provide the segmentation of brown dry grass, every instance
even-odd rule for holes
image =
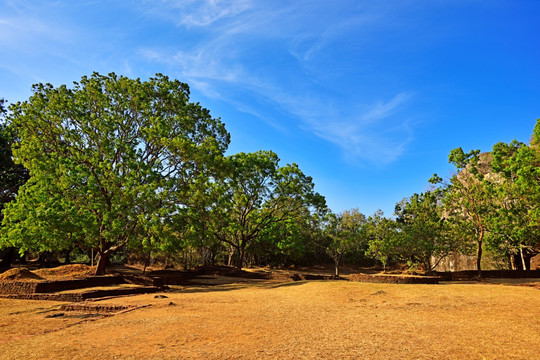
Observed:
[[[45,319],[46,311],[59,303],[0,299],[0,352],[2,359],[301,359],[526,359],[540,358],[540,291],[530,287],[489,284],[399,285],[357,283],[341,281],[284,283],[266,282],[185,287],[164,295],[169,298],[155,298],[153,294],[110,299],[98,303],[127,305],[148,304],[152,306],[92,321],[64,318]]]
[[[25,268],[12,268],[0,274],[0,281],[10,280],[21,281],[39,281],[44,279],[33,272]]]
[[[59,266],[54,268],[45,268],[32,271],[39,276],[44,278],[48,280],[58,280],[89,276],[95,274],[95,265],[94,267],[83,264],[72,264],[68,265]]]
[[[95,267],[82,264],[71,264],[69,265],[65,265],[53,268],[47,268],[31,270],[25,267],[19,267],[10,269],[0,274],[0,280],[34,281],[47,280],[59,280],[70,279],[89,276],[95,274]]]

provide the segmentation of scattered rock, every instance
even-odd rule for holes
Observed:
[[[167,296],[160,294],[156,295],[155,294],[154,298],[160,298],[158,299],[168,298]]]
[[[372,296],[385,294],[385,291],[380,290],[376,292],[371,294]]]
[[[167,305],[171,306],[175,306],[177,305],[173,302],[169,302],[169,304]]]

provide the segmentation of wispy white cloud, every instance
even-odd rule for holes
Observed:
[[[381,105],[381,103],[374,104],[366,113],[361,113],[356,116],[348,115],[348,118],[331,121],[326,121],[322,119],[316,119],[310,123],[316,135],[342,148],[347,158],[352,159],[359,158],[380,165],[390,163],[398,159],[406,149],[407,145],[413,140],[413,136],[409,121],[401,118],[397,119],[391,115],[398,110],[392,103],[398,98],[409,95],[399,94],[390,101]],[[380,110],[384,107],[388,110]]]
[[[27,51],[35,51],[36,46],[50,41],[63,43],[68,42],[71,38],[70,32],[66,29],[51,23],[43,21],[36,17],[20,16],[4,16],[0,15],[0,43],[5,48],[8,46],[16,46],[20,50],[24,45]]]
[[[319,83],[318,77],[327,77],[328,69],[319,67],[317,60],[322,56],[337,42],[360,33],[369,32],[382,16],[378,8],[362,9],[344,20],[342,15],[335,22],[330,15],[327,22],[320,23],[321,13],[328,11],[347,11],[346,7],[336,10],[339,6],[321,8],[320,2],[306,1],[273,7],[267,3],[263,5],[244,1],[163,1],[164,5],[170,10],[169,19],[177,25],[192,27],[204,27],[205,34],[199,42],[176,48],[146,48],[140,51],[146,59],[168,64],[179,76],[204,95],[234,104],[240,111],[247,112],[283,130],[291,125],[264,117],[237,94],[255,97],[297,120],[297,126],[338,146],[347,157],[378,163],[388,163],[397,159],[405,150],[412,137],[411,126],[398,114],[406,108],[412,93],[407,89],[392,93],[371,94],[366,99],[349,97],[328,99],[323,84]],[[279,51],[276,55],[290,54],[297,59],[299,68],[305,70],[304,75],[288,68],[281,78],[279,69],[273,69],[277,76],[271,77],[257,67],[246,62],[252,55],[265,50],[265,44],[270,44]],[[268,52],[268,57],[276,56]]]
[[[364,123],[370,123],[382,119],[386,118],[393,114],[398,108],[398,107],[406,102],[411,98],[411,94],[403,92],[398,94],[390,100],[386,102],[378,101],[373,105],[371,106],[369,110],[361,115],[361,119],[362,119]]]
[[[386,102],[380,101],[370,105],[349,104],[332,101],[324,101],[318,97],[300,96],[284,93],[275,95],[272,99],[288,112],[302,121],[300,127],[329,142],[342,149],[344,156],[350,161],[355,162],[360,159],[379,166],[393,162],[399,158],[413,139],[413,132],[409,119],[397,116],[413,97],[411,93],[399,93]]]
[[[179,26],[194,27],[203,27],[211,25],[222,19],[236,16],[245,11],[251,7],[251,0],[162,0],[158,6],[155,1],[144,1],[148,7],[146,12],[155,16],[167,19]]]
[[[324,52],[326,47],[336,41],[342,38],[347,34],[352,33],[360,27],[368,27],[378,23],[379,18],[371,9],[367,9],[360,14],[356,14],[350,18],[339,22],[330,22],[325,28],[313,27],[309,27],[299,34],[294,36],[289,43],[289,51],[299,62],[307,64],[312,61],[322,52]]]

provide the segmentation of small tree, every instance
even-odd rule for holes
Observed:
[[[451,239],[449,235],[447,223],[442,215],[443,211],[441,200],[443,195],[441,190],[435,190],[419,194],[415,194],[408,198],[397,204],[395,213],[397,225],[400,231],[399,238],[399,251],[400,255],[403,259],[413,263],[420,263],[427,272],[432,272],[439,262],[443,259],[451,252],[459,248],[457,241]]]
[[[327,225],[324,232],[329,239],[329,243],[326,249],[328,255],[333,259],[335,266],[335,276],[340,276],[339,267],[346,255],[355,249],[359,248],[365,238],[363,234],[363,228],[366,223],[366,217],[356,209],[347,210],[337,215],[332,213],[328,215]]]
[[[367,220],[365,228],[365,232],[368,244],[367,255],[381,262],[381,263],[385,272],[389,262],[395,255],[397,247],[398,234],[396,230],[396,223],[391,219],[386,218],[381,210],[377,210],[374,214],[370,216]]]
[[[296,217],[307,208],[316,211],[325,207],[325,198],[315,192],[312,178],[303,174],[296,164],[289,164],[283,167],[279,167],[279,159],[276,154],[270,151],[261,151],[254,153],[240,153],[226,158],[230,175],[222,181],[216,183],[213,190],[218,194],[216,202],[213,207],[212,218],[214,233],[217,239],[233,248],[237,254],[236,267],[241,268],[244,263],[247,249],[260,234],[271,229],[277,224],[283,224]]]
[[[143,242],[147,247],[174,239],[175,233],[172,225],[193,203],[194,195],[205,191],[229,142],[229,135],[220,121],[211,117],[208,110],[189,100],[188,85],[159,74],[147,81],[135,80],[113,74],[106,76],[95,73],[90,77],[84,77],[70,89],[64,85],[56,88],[49,84],[34,85],[33,94],[27,102],[14,104],[8,120],[17,129],[20,139],[14,150],[15,161],[29,169],[32,178],[24,187],[24,191],[5,210],[3,244],[18,246],[22,250],[36,246],[47,248],[62,247],[62,241],[73,241],[86,248],[96,249],[99,255],[96,274],[103,274],[110,253],[136,242]]]

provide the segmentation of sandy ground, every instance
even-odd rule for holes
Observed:
[[[156,298],[154,294],[108,299],[94,304],[151,305],[146,307],[112,316],[83,319],[75,317],[45,318],[58,312],[59,303],[49,302],[0,299],[0,354],[3,359],[282,359],[540,359],[540,290],[531,287],[485,284],[402,285],[356,283],[344,281],[283,282],[261,282],[184,287],[162,294],[167,298]]]

